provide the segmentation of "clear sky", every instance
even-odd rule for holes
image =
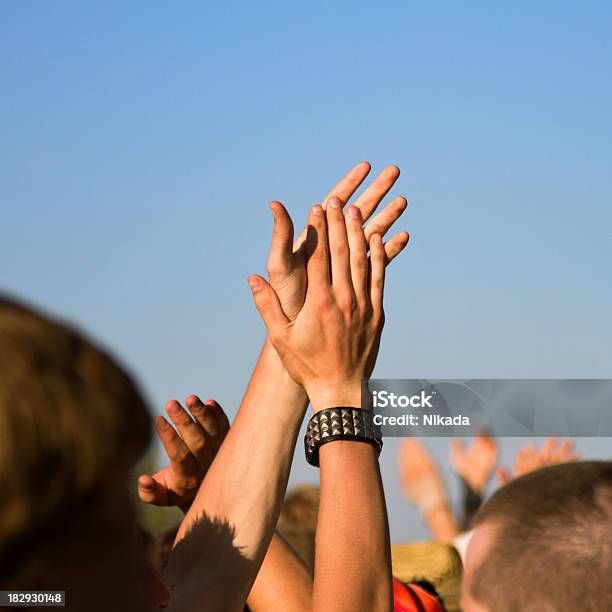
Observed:
[[[403,171],[394,193],[407,195],[410,205],[400,228],[410,230],[412,243],[388,275],[386,331],[376,373],[380,378],[611,377],[612,356],[612,5],[608,2],[453,2],[165,3],[159,2],[47,3],[22,1],[0,6],[0,286],[83,326],[119,355],[139,378],[156,413],[168,399],[195,392],[217,398],[233,415],[264,334],[244,277],[264,270],[271,222],[267,201],[280,198],[301,226],[308,210],[352,164],[366,158],[377,170],[396,162]],[[422,533],[417,516],[398,497],[393,440],[383,452],[383,466],[395,540]],[[317,479],[298,448],[293,483]],[[599,440],[583,450],[606,455],[610,443]],[[435,453],[445,459],[445,441],[435,440]]]

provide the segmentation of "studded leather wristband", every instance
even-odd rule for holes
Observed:
[[[349,440],[366,442],[372,444],[380,455],[383,443],[380,427],[374,424],[372,411],[348,407],[334,407],[318,411],[308,422],[307,431],[304,439],[306,458],[309,464],[319,467],[319,450],[322,445],[337,440]]]

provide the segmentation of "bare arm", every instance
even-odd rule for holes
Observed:
[[[321,503],[317,532],[314,609],[321,610],[371,611],[392,609],[391,562],[387,515],[378,461],[375,449],[369,444],[339,441],[322,446],[320,452],[321,488]]]
[[[164,577],[173,594],[175,609],[241,609],[268,547],[286,485],[297,434],[305,411],[306,397],[302,387],[291,379],[270,344],[266,342],[233,427],[197,495],[182,524]],[[306,253],[304,236],[292,247],[293,229],[290,219],[279,202],[270,204],[276,221],[269,261],[269,270],[272,286],[278,289],[281,307],[289,319],[296,316],[304,300],[306,275],[305,270]],[[354,204],[366,219],[371,215],[399,174],[396,167],[388,167]],[[405,198],[397,198],[369,224],[365,232],[384,234],[406,208]],[[337,195],[346,202],[369,172],[369,164],[357,164],[327,196]],[[384,247],[388,262],[404,248],[408,238],[404,232],[392,237]]]
[[[191,415],[174,399],[166,404],[166,411],[176,430],[162,417],[156,418],[156,430],[171,463],[152,476],[142,475],[139,479],[139,495],[143,502],[162,506],[177,505],[186,513],[191,505],[198,489],[229,429],[229,422],[221,407],[211,399],[204,403],[194,394],[184,400]],[[309,569],[279,534],[275,532],[247,601],[251,612],[264,612],[277,609],[285,609],[297,612],[310,610],[312,595],[312,577]]]
[[[429,529],[432,539],[444,542],[449,542],[457,536],[459,532],[448,499],[447,489],[439,469],[436,463],[422,442],[416,438],[407,438],[402,443],[398,457],[398,464],[403,492],[412,502],[418,506]]]
[[[269,336],[291,376],[305,388],[315,411],[338,406],[361,408],[361,391],[374,366],[383,325],[382,296],[384,283],[385,253],[380,235],[373,233],[370,242],[370,263],[359,209],[350,206],[345,219],[342,214],[340,201],[332,198],[325,212],[320,206],[314,206],[309,217],[308,250],[308,288],[304,305],[293,322],[287,318],[272,287],[261,277],[252,277],[251,281],[256,305],[268,329]],[[313,605],[315,610],[391,610],[393,604],[389,537],[382,484],[375,450],[358,441],[335,441],[321,448],[321,502],[317,535]]]
[[[311,610],[312,596],[312,576],[308,567],[283,538],[276,532],[273,537],[261,568],[247,599],[247,603],[251,612],[267,612],[275,610],[288,610],[292,612],[305,612]]]
[[[242,610],[270,542],[284,495],[298,432],[306,406],[306,397],[302,388],[290,379],[272,347],[267,342],[263,349],[235,420],[182,523],[163,578],[171,593],[176,610]],[[188,534],[207,536],[186,538]],[[182,585],[180,589],[173,590],[176,584]]]

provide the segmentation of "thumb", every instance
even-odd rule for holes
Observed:
[[[274,201],[269,205],[274,217],[274,226],[271,245],[268,260],[268,268],[269,276],[274,282],[274,275],[281,277],[291,273],[294,258],[293,255],[293,240],[294,228],[290,217],[283,205],[279,202]]]
[[[289,322],[283,311],[276,293],[267,281],[262,277],[258,275],[251,275],[246,279],[252,291],[255,305],[266,326],[269,335],[271,339],[278,337],[285,327]]]
[[[141,501],[148,504],[163,506],[168,506],[168,491],[162,484],[149,475],[143,474],[138,479],[138,494]]]

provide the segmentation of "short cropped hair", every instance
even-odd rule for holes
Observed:
[[[120,478],[126,479],[133,464],[148,445],[150,436],[150,418],[143,399],[134,382],[117,362],[79,332],[0,294],[0,496],[0,582],[14,563],[17,551],[24,551],[24,542],[33,543],[37,533],[52,530],[56,521],[69,521],[71,512],[89,498],[103,492]]]
[[[496,612],[515,611],[612,610],[612,461],[587,461],[550,466],[518,478],[496,492],[476,516],[476,527],[485,523],[493,528],[492,542],[480,567],[476,568],[470,590],[475,599]]]

